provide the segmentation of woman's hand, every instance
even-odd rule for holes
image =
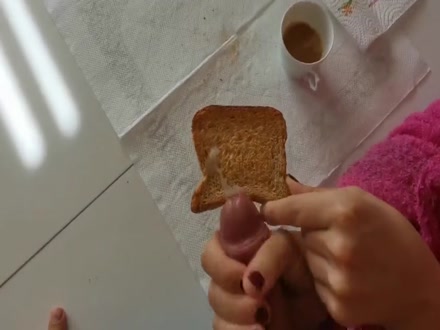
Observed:
[[[217,234],[209,242],[202,257],[202,265],[206,272],[211,276],[212,280],[209,292],[209,301],[216,315],[213,328],[217,330],[261,330],[265,329],[282,330],[306,330],[317,329],[322,320],[326,319],[327,313],[322,303],[315,292],[312,279],[309,274],[304,271],[305,261],[298,257],[299,253],[295,250],[296,244],[292,242],[293,236],[288,232],[276,231],[262,246],[250,263],[248,267],[226,256],[222,248]]]
[[[248,266],[234,260],[227,256],[221,244],[221,240],[218,233],[209,241],[202,257],[202,265],[206,272],[211,276],[212,280],[209,292],[209,301],[216,314],[214,329],[221,330],[269,329],[278,330],[315,330],[322,322],[327,320],[328,315],[314,288],[313,279],[308,269],[297,239],[302,239],[298,232],[294,234],[284,231],[275,231],[263,244],[253,257]],[[236,225],[247,225],[256,221],[261,221],[261,215],[255,209],[253,203],[234,203],[236,210],[229,208],[229,212],[222,212],[220,217],[239,216],[244,218],[237,219]],[[249,250],[249,241],[245,240],[242,245],[235,245],[235,254]],[[222,218],[222,222],[227,220]]]
[[[437,261],[411,224],[395,209],[371,195],[357,188],[348,188],[329,190],[316,190],[312,188],[300,188],[302,193],[281,200],[268,203],[262,211],[268,222],[273,225],[288,225],[301,227],[306,258],[314,278],[317,291],[328,310],[335,320],[346,326],[357,326],[365,324],[375,324],[384,326],[388,329],[440,329],[440,271]],[[261,270],[263,276],[271,276],[265,273]]]
[[[226,256],[222,248],[217,234],[209,241],[201,259],[203,267],[212,279],[209,291],[209,301],[216,315],[213,328],[217,330],[261,330],[265,329],[278,330],[317,330],[321,322],[327,318],[327,311],[315,292],[312,279],[305,272],[305,261],[300,258],[296,246],[290,233],[276,231],[262,246],[250,263],[248,267]]]

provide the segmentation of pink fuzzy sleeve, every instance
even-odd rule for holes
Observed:
[[[357,186],[383,200],[393,206],[409,219],[440,262],[440,228],[439,224],[440,218],[440,100],[432,104],[423,112],[414,114],[407,118],[402,125],[393,131],[386,140],[376,145],[359,161],[350,167],[340,180],[337,186]],[[368,327],[363,329],[375,329]]]

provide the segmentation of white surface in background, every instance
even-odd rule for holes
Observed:
[[[19,44],[21,51],[25,56],[28,64],[33,72],[33,77],[37,82],[48,104],[48,108],[60,132],[66,136],[73,137],[78,131],[80,127],[80,112],[75,101],[74,101],[67,85],[60,73],[44,42],[43,37],[24,0],[13,0],[15,1],[2,0],[1,2],[5,17],[15,38]]]
[[[46,329],[50,307],[62,305],[68,313],[70,330],[171,329],[209,329],[211,322],[211,314],[205,296],[146,189],[133,168],[118,179],[132,164],[123,154],[117,137],[71,55],[40,1],[27,0],[31,17],[42,39],[45,54],[58,75],[64,79],[68,90],[78,107],[81,120],[76,135],[70,136],[61,130],[32,67],[33,59],[24,54],[13,30],[20,27],[5,20],[4,0],[0,0],[0,36],[2,51],[0,88],[0,146],[2,157],[0,164],[1,197],[0,202],[0,329],[11,330]],[[30,139],[27,124],[34,123],[44,140],[46,151],[38,167],[31,170],[22,163],[18,150],[24,136],[28,143],[38,143],[39,139]],[[28,43],[25,52],[37,51],[38,47]],[[19,115],[18,110],[28,111],[28,118]],[[9,133],[13,129],[18,138],[14,140]],[[62,105],[58,105],[55,110],[62,111]]]
[[[381,35],[387,31],[417,0],[358,0],[354,1],[344,0],[323,0],[334,15],[341,23],[344,27],[354,38],[361,49],[366,49]]]
[[[124,146],[129,152],[165,218],[206,289],[209,279],[200,267],[200,255],[205,243],[217,228],[218,212],[195,215],[189,209],[192,194],[201,176],[191,137],[191,122],[196,111],[209,104],[266,105],[273,106],[282,111],[287,123],[289,137],[287,145],[288,170],[304,183],[318,184],[351,153],[402,100],[428,72],[428,67],[408,41],[396,32],[378,41],[366,55],[362,53],[347,32],[337,24],[334,49],[319,70],[323,78],[318,95],[312,93],[291,82],[282,70],[279,56],[280,52],[279,26],[283,14],[291,1],[277,1],[246,31],[230,41],[183,84],[177,87],[152,111],[139,120],[133,128],[129,128],[122,140]]]
[[[137,173],[132,168],[101,196],[47,247],[0,290],[0,328],[6,330],[27,330],[46,329],[49,309],[54,306],[64,306],[69,316],[69,330],[203,330],[211,328],[211,313],[205,296],[179,249]]]
[[[78,106],[82,120],[75,136],[68,136],[60,129],[39,88],[38,81],[31,67],[35,63],[30,63],[21,48],[13,30],[22,27],[9,25],[4,16],[7,12],[4,5],[10,5],[10,0],[0,0],[0,35],[2,55],[0,73],[0,97],[1,101],[0,132],[0,147],[1,153],[0,172],[0,287],[20,267],[99,194],[106,187],[130,166],[130,162],[122,152],[118,139],[100,108],[99,104],[84,79],[67,48],[55,28],[42,4],[37,1],[28,1],[31,16],[38,28],[34,33],[41,33],[45,56],[50,56],[50,61],[54,63],[52,67],[65,81],[66,87]],[[56,111],[62,113],[64,103],[61,99]],[[37,57],[38,46],[31,49]],[[9,329],[2,326],[0,317],[0,329]],[[13,18],[20,22],[20,17]],[[0,295],[4,292],[0,288]]]
[[[92,7],[90,2],[81,2],[87,5],[78,13],[73,7],[74,2],[46,0],[46,3],[49,7],[53,17],[71,49],[80,64],[89,63],[81,66],[92,85],[97,85],[99,81],[104,81],[104,89],[115,90],[120,87],[122,90],[126,81],[131,83],[133,79],[129,78],[132,74],[131,70],[124,69],[132,67],[130,56],[125,55],[127,52],[125,43],[105,43],[97,47],[90,39],[103,40],[109,40],[109,38],[116,40],[122,40],[117,29],[110,29],[108,34],[104,34],[108,31],[102,28],[105,22],[112,18],[116,21],[115,26],[120,26],[120,21],[115,18],[114,14],[118,8],[103,9],[102,3]],[[130,125],[130,121],[125,118],[133,119],[150,109],[144,105],[149,104],[149,100],[158,99],[155,97],[151,98],[151,90],[155,90],[158,82],[160,84],[168,74],[157,75],[157,72],[161,72],[163,66],[150,65],[147,57],[140,53],[140,58],[145,60],[141,69],[141,73],[145,70],[154,70],[147,76],[152,85],[147,87],[140,95],[144,95],[135,102],[130,99],[125,96],[119,97],[116,92],[110,99],[118,99],[110,104],[107,99],[102,100],[107,113],[112,120],[113,125],[120,134],[126,125]],[[305,154],[300,152],[295,156],[297,164],[301,165],[299,169],[295,166],[291,166],[290,170],[294,173],[299,173],[304,177],[306,182],[313,183],[313,180],[308,181],[313,175],[317,165],[328,169],[329,160],[337,160],[342,161],[353,148],[350,146],[356,146],[362,139],[356,141],[348,135],[342,133],[339,144],[333,145],[337,153],[336,157],[332,150],[325,150],[323,155],[313,148],[309,148],[305,145],[302,146]],[[173,180],[172,175],[163,170],[163,174],[151,173],[151,179],[145,180],[150,190],[152,190],[159,204],[162,203],[161,209],[166,209],[169,201],[165,196],[167,192],[173,189],[183,182],[184,185],[188,187],[194,183],[195,179],[190,174],[192,170],[187,167],[182,167],[177,156],[171,155],[171,161],[175,163],[179,174],[182,178],[179,180]],[[364,118],[353,118],[357,119],[352,128],[357,135],[365,137],[371,129],[376,126],[371,124],[375,119],[377,124],[393,109],[396,104],[384,110],[383,104],[393,103],[393,98],[397,103],[401,98],[394,99],[394,92],[403,86],[397,84],[395,87],[392,80],[391,84],[382,90],[385,97],[384,103],[381,102],[370,105],[373,110],[370,117],[366,120],[369,124],[365,123]],[[188,247],[184,253],[197,255],[207,236],[206,231],[211,232],[215,226],[215,219],[216,215],[214,213],[212,222],[205,223],[195,232],[190,232],[195,243]],[[169,130],[167,123],[168,118],[161,118],[153,117],[158,120],[154,129],[161,140],[170,140],[179,138],[178,134],[183,130],[187,130],[189,128],[181,125],[186,122],[182,119],[173,136],[167,136],[163,134],[163,130]],[[176,56],[181,53],[172,54],[171,61],[169,60],[171,55],[163,51],[164,48],[159,45],[155,56],[161,55],[164,60],[163,64],[171,66],[170,71],[175,70]],[[404,55],[408,53],[413,55],[417,55],[413,48],[403,39],[400,39],[402,48],[395,52],[399,55]],[[405,79],[397,81],[408,85],[409,89],[401,88],[403,98],[417,81],[417,75]],[[228,101],[236,101],[240,99],[244,100],[242,91],[242,87],[235,89],[230,89],[229,97]],[[102,58],[102,54],[111,59],[120,55],[130,60],[119,62],[115,61],[111,62],[112,66],[108,63],[99,63],[98,59]],[[143,41],[146,37],[151,36],[151,31],[140,31],[133,40],[140,40],[138,47],[146,46]],[[261,73],[263,78],[268,79],[276,79],[282,74],[278,71],[272,72],[268,71]],[[250,101],[256,102],[265,96],[266,91],[257,90],[259,91],[248,97]],[[341,132],[340,125],[344,123],[344,118],[338,116],[338,120],[334,122],[333,132],[337,135]],[[307,165],[303,165],[302,160],[310,155],[315,158],[312,165],[313,169],[309,172]],[[155,152],[151,149],[144,153],[146,158],[157,160]],[[361,87],[364,91],[371,87],[371,80],[362,80]],[[138,166],[141,171],[147,172],[150,170],[149,165],[141,162]],[[71,17],[82,17],[86,17],[85,24],[75,24],[77,21]],[[216,91],[207,97],[208,100],[215,101],[219,99]],[[184,227],[186,223],[181,221],[182,215],[178,214],[180,223],[175,226],[179,227]],[[133,16],[151,15],[151,12],[146,13],[139,11]],[[163,102],[159,107],[172,107],[172,103]],[[112,107],[114,105],[123,104],[128,98],[132,101],[126,103],[122,108],[118,106]],[[99,38],[89,35],[95,33],[103,31]],[[169,42],[169,39],[158,39],[159,44]],[[198,20],[190,21],[196,26],[202,26]],[[320,134],[320,126],[316,125],[314,133]],[[404,69],[410,71],[413,66],[403,65]],[[329,119],[326,111],[320,120]],[[351,86],[352,90],[357,88],[356,83],[352,81]],[[175,197],[180,200],[184,197],[178,192]],[[159,24],[153,25],[152,28],[164,28]],[[310,132],[304,129],[300,131],[299,135]],[[193,266],[198,267],[198,260],[194,259]],[[292,106],[290,102],[285,102],[284,107]],[[420,61],[421,67],[418,68],[422,71],[425,66]],[[343,151],[339,154],[337,149],[342,146]],[[163,169],[168,168],[169,163],[165,162]],[[341,83],[337,78],[330,82]],[[255,84],[254,80],[246,82],[251,85]],[[431,18],[431,24],[437,21],[435,18]],[[320,138],[326,141],[324,133]],[[336,71],[345,67],[342,64]],[[89,14],[93,11],[100,15]],[[306,117],[308,109],[305,109],[304,114]],[[429,31],[425,31],[425,36],[429,35]],[[391,100],[386,97],[393,94]],[[186,166],[193,166],[192,161]],[[331,125],[331,116],[329,121],[326,123]],[[167,154],[170,155],[170,150],[166,149]],[[394,116],[390,116],[399,118],[399,113]],[[433,87],[431,86],[429,91],[433,92]],[[138,154],[142,154],[142,150],[138,150]],[[430,1],[431,6],[434,6],[433,1]],[[275,33],[270,38],[275,39]],[[240,46],[237,51],[243,51]],[[141,143],[140,137],[136,143]],[[357,104],[353,109],[358,110]],[[163,22],[163,19],[156,22],[157,23]],[[433,44],[428,40],[426,44]],[[164,181],[167,185],[161,186]],[[211,74],[210,78],[217,76]],[[111,75],[105,74],[112,71]],[[119,1],[114,3],[126,3]],[[422,35],[418,36],[422,41]],[[341,65],[344,59],[341,57]],[[353,93],[347,93],[349,97]],[[178,229],[172,227],[175,232]],[[377,117],[379,111],[381,116]],[[154,80],[153,77],[160,77]],[[361,109],[364,105],[361,102]],[[180,151],[185,152],[186,148]],[[167,2],[163,2],[165,7]],[[140,23],[144,23],[141,18]],[[404,72],[399,72],[399,74],[404,74]],[[421,103],[426,105],[426,101]],[[165,129],[160,127],[165,125]],[[205,83],[203,80],[200,85]],[[363,114],[369,114],[368,111]],[[416,26],[412,27],[417,30]],[[406,23],[404,19],[402,23]],[[156,96],[160,96],[157,92]],[[224,80],[224,77],[219,77]],[[142,81],[143,78],[137,81]]]
[[[260,10],[275,0],[147,0],[44,0],[44,2],[89,82],[114,128],[119,135],[137,119],[150,109],[153,105],[234,34],[242,26],[259,14]]]
[[[440,42],[437,41],[436,32],[440,30],[440,22],[438,15],[440,12],[440,1],[436,0],[423,0],[417,2],[404,18],[397,23],[391,30],[401,31],[401,33],[405,33],[432,69],[432,73],[423,81],[417,89],[413,91],[397,109],[389,115],[380,127],[359,146],[328,179],[323,183],[327,186],[332,186],[349,165],[360,159],[371,146],[385,138],[390,131],[397,126],[411,113],[424,110],[432,102],[440,98]]]
[[[0,40],[0,78],[0,108],[0,117],[5,129],[8,133],[14,148],[24,167],[30,170],[35,170],[42,164],[46,155],[46,148],[41,129],[34,116],[30,105],[27,101],[12,70],[10,62],[6,56]]]
[[[72,330],[87,329],[95,330],[144,329],[143,315],[162,317],[163,305],[156,304],[147,310],[146,299],[137,295],[138,290],[144,293],[152,289],[148,284],[159,290],[167,288],[166,277],[160,276],[157,282],[147,284],[142,276],[150,274],[147,262],[141,266],[145,252],[131,249],[131,240],[136,237],[134,246],[142,248],[149,237],[161,239],[162,235],[155,231],[144,235],[142,243],[139,236],[143,235],[146,224],[132,222],[128,228],[125,224],[138,207],[143,208],[140,216],[146,219],[155,207],[144,199],[140,205],[130,199],[136,196],[137,189],[127,190],[120,186],[121,196],[117,191],[90,213],[79,218],[80,223],[73,222],[70,226],[0,290],[0,328],[10,330],[45,329],[48,311],[51,306],[60,304],[65,305],[72,320]],[[45,38],[52,51],[57,54],[56,61],[78,99],[83,118],[79,137],[68,143],[52,125],[53,119],[48,113],[30,74],[25,72],[23,62],[12,47],[7,48],[26,94],[36,108],[37,118],[49,143],[49,154],[45,161],[43,171],[38,172],[39,179],[23,170],[12,144],[4,130],[0,130],[0,145],[2,152],[2,161],[0,165],[0,178],[2,182],[2,192],[0,229],[0,275],[9,269],[8,265],[22,264],[23,253],[35,250],[44,239],[38,239],[49,228],[56,227],[83,205],[99,187],[117,175],[118,170],[129,166],[121,154],[113,135],[100,112],[99,107],[59,38],[39,1],[29,0]],[[387,120],[385,124],[347,162],[351,162],[357,157],[372,143],[383,136],[410,112],[422,109],[435,98],[439,98],[440,74],[440,44],[435,41],[435,31],[439,30],[440,1],[434,0],[424,0],[418,5],[410,20],[399,21],[400,29],[404,28],[433,69],[433,74]],[[195,321],[205,322],[198,329],[208,329],[209,325],[206,319],[200,320],[208,314],[205,301],[190,296],[196,292],[197,288],[182,296],[189,306],[179,309],[179,302],[174,305],[182,314],[196,315]],[[172,300],[179,299],[180,289],[186,290],[184,281],[176,281],[179,287],[168,291],[170,299],[159,302],[166,305]],[[0,12],[0,33],[2,42],[11,43]],[[170,321],[188,319],[183,315],[176,313],[168,316]],[[117,207],[126,203],[124,214],[120,214]],[[12,224],[4,219],[16,220],[13,232],[9,230]],[[188,310],[195,301],[200,301],[198,308]],[[171,326],[180,329],[195,329],[195,327]],[[114,203],[116,220],[108,210],[113,210]],[[41,205],[41,209],[35,208],[34,200]],[[120,229],[125,234],[121,236],[114,229]],[[139,268],[139,276],[131,271]],[[127,265],[126,269],[114,266]],[[187,169],[182,168],[180,172],[186,173]],[[140,258],[129,258],[134,254]]]

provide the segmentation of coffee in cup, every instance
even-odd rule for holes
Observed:
[[[315,91],[317,90],[320,79],[318,68],[327,57],[332,49],[334,40],[334,26],[330,15],[328,11],[323,5],[311,0],[303,0],[295,3],[287,10],[283,18],[281,26],[281,39],[282,43],[281,52],[282,64],[288,75],[295,79],[305,80],[311,89]]]
[[[283,40],[288,52],[295,58],[301,62],[310,63],[318,62],[322,57],[324,53],[324,49],[322,40],[318,32],[313,29],[310,25],[304,22],[297,22],[289,25],[286,29],[283,35]]]

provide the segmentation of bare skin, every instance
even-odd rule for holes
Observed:
[[[315,281],[316,291],[334,319],[346,326],[365,324],[380,324],[391,330],[434,330],[440,327],[440,268],[435,258],[410,224],[398,211],[371,195],[356,188],[335,189],[329,190],[306,187],[290,181],[291,197],[268,204],[261,210],[267,221],[274,225],[290,225],[302,228],[303,232],[301,239],[305,255]],[[214,330],[259,330],[310,329],[309,325],[298,325],[297,321],[303,319],[308,308],[301,310],[316,295],[312,294],[288,296],[285,291],[289,284],[298,281],[294,277],[290,240],[285,234],[274,234],[261,248],[247,267],[225,256],[219,244],[217,235],[209,242],[203,256],[203,267],[213,279],[210,291],[210,302],[216,314]],[[60,307],[51,311],[48,330],[68,330],[67,315]],[[255,318],[259,307],[267,308],[264,325]],[[256,287],[249,276],[256,271],[265,279]],[[279,299],[274,299],[266,294],[275,291]],[[278,285],[279,279],[283,279],[283,288]]]
[[[68,330],[67,316],[65,312],[62,308],[55,308],[50,312],[50,316],[48,326],[48,330]]]
[[[369,324],[384,325],[388,330],[438,329],[440,324],[440,268],[434,256],[407,219],[395,209],[371,195],[357,188],[329,189],[317,189],[300,185],[290,180],[291,196],[282,200],[268,203],[261,211],[271,225],[288,225],[302,228],[302,243],[306,259],[312,273],[318,294],[335,321],[347,327]],[[268,328],[272,330],[295,329],[295,325],[280,317],[281,323],[275,324],[277,308],[271,305],[267,295],[276,287],[280,280],[289,283],[289,252],[288,240],[284,240],[274,234],[272,240],[265,243],[247,267],[227,258],[219,247],[216,236],[208,243],[202,261],[205,270],[212,278],[210,302],[216,315],[214,330],[248,330]],[[258,324],[255,312],[257,306],[266,306],[270,318],[264,325]],[[256,272],[261,275],[256,287],[250,275]],[[286,307],[292,306],[287,315],[294,315],[295,309],[288,299]],[[243,291],[239,291],[239,282],[243,281]],[[275,244],[276,238],[280,244]]]

